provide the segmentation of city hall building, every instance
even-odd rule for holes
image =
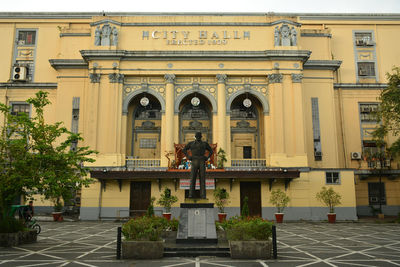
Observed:
[[[396,215],[400,210],[400,187],[397,161],[388,159],[382,166],[368,164],[365,156],[378,151],[370,133],[378,123],[372,114],[378,107],[379,92],[387,86],[386,73],[400,64],[400,14],[318,14],[230,13],[226,14],[80,13],[0,13],[0,33],[3,39],[1,43],[0,90],[1,102],[10,105],[13,112],[36,112],[24,101],[40,90],[48,92],[52,104],[45,110],[47,123],[61,121],[73,132],[81,132],[85,140],[80,144],[99,151],[89,173],[95,182],[78,193],[76,200],[82,220],[112,219],[139,215],[146,210],[152,197],[158,198],[166,186],[179,198],[172,211],[174,217],[179,216],[179,204],[187,201],[189,170],[181,151],[184,145],[193,140],[196,132],[200,132],[216,153],[221,147],[226,153],[227,161],[222,169],[217,168],[218,157],[214,154],[207,166],[207,202],[214,203],[213,188],[222,186],[230,193],[230,202],[226,210],[229,216],[239,215],[246,195],[251,215],[272,219],[276,209],[269,201],[272,189],[284,190],[291,199],[285,211],[285,220],[325,220],[328,209],[314,197],[323,186],[331,187],[342,195],[342,203],[336,208],[337,220],[355,220],[362,215],[369,215],[381,205],[385,215]],[[50,204],[37,197],[35,203],[37,210],[50,210]],[[163,209],[156,204],[156,214]],[[395,138],[389,137],[390,144]]]

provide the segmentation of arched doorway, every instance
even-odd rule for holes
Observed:
[[[161,103],[152,95],[143,93],[134,97],[129,104],[128,108],[127,143],[126,152],[127,150],[127,156],[139,159],[160,159],[161,154],[160,152],[161,130]]]
[[[184,98],[180,104],[179,109],[179,143],[186,143],[194,140],[195,132],[201,132],[203,137],[203,141],[210,143],[212,143],[212,111],[211,105],[207,98],[200,94],[193,93],[189,95]]]
[[[262,104],[260,102],[257,98],[249,93],[244,93],[237,96],[232,102],[230,109],[231,152],[232,159],[256,159],[265,158],[264,139],[262,136],[264,135],[263,110]]]

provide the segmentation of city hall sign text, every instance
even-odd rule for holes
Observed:
[[[203,30],[195,31],[175,31],[156,30],[152,31],[142,31],[142,40],[164,40],[167,45],[226,45],[231,40],[250,40],[250,31],[207,31]]]

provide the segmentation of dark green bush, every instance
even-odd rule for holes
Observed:
[[[249,215],[248,199],[247,195],[246,197],[244,197],[242,210],[241,211],[241,216],[244,217],[248,217]]]
[[[150,216],[137,217],[139,218],[132,219],[125,223],[122,227],[122,233],[126,240],[151,241],[156,241],[161,240],[161,235],[163,231],[168,230],[176,231],[179,223],[175,218],[170,221],[162,217]]]
[[[0,233],[15,233],[21,231],[22,231],[26,228],[24,223],[22,220],[18,220],[13,217],[4,217],[0,219]]]
[[[259,217],[237,217],[237,216],[229,219],[222,223],[217,223],[217,227],[221,227],[227,232],[227,236],[228,240],[241,240],[245,241],[250,240],[268,240],[272,235],[272,229],[273,223],[263,219]]]

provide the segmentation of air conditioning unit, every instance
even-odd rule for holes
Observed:
[[[379,198],[377,197],[370,197],[369,200],[370,198],[370,202],[374,202],[374,203],[378,202]]]
[[[15,81],[25,81],[27,78],[27,67],[23,66],[18,66],[18,65],[13,67],[12,80]]]
[[[320,151],[315,151],[314,154],[315,157],[322,157],[322,152]]]
[[[351,152],[351,159],[356,160],[360,160],[361,158],[361,153],[359,152]]]
[[[356,45],[359,46],[365,46],[365,41],[362,39],[357,39],[356,41]]]

